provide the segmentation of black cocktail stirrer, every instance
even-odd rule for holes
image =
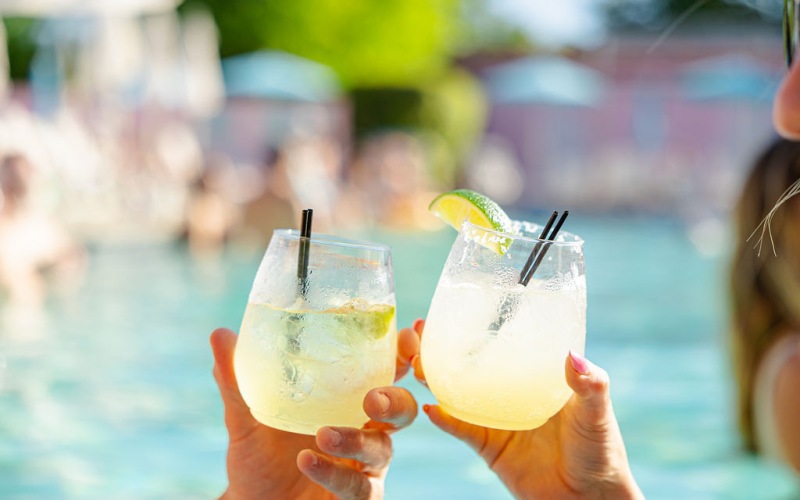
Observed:
[[[539,238],[527,260],[520,274],[519,283],[526,287],[541,263],[548,249],[556,237],[568,215],[570,211],[565,211],[559,219],[555,227],[549,235],[547,234],[556,218],[559,212],[554,211],[540,234]],[[518,304],[511,296],[507,296],[500,308],[500,315],[497,320],[490,325],[489,331],[497,332],[513,313]]]
[[[565,211],[560,218],[554,229],[548,237],[542,249],[542,241],[537,242],[528,260],[529,263],[534,257],[534,255],[538,250],[539,252],[529,270],[521,276],[520,284],[527,286],[536,270],[537,270],[549,248],[560,230],[569,214],[569,211]]]
[[[298,296],[305,299],[308,289],[308,285],[307,281],[310,250],[310,244],[313,210],[311,209],[306,209],[302,211],[302,219],[301,223],[298,256],[297,279],[298,277]]]
[[[534,247],[525,264],[520,274],[519,284],[528,285],[524,278],[527,276],[545,239],[547,238],[548,231],[550,230],[559,212],[555,211],[554,210],[539,236],[539,240]]]

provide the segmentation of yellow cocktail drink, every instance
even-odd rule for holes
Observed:
[[[487,427],[512,430],[532,429],[543,424],[563,406],[572,393],[565,380],[565,361],[569,350],[584,353],[586,291],[579,286],[567,290],[549,291],[533,280],[527,287],[518,284],[507,287],[469,283],[454,284],[444,280],[438,284],[431,306],[422,341],[422,359],[428,384],[441,406],[456,418]],[[499,320],[498,305],[504,302],[514,304],[500,329],[491,329]]]
[[[234,361],[240,391],[255,418],[265,425],[291,432],[313,434],[321,427],[327,425],[360,427],[369,420],[362,408],[364,396],[371,388],[393,384],[394,362],[396,355],[396,330],[393,306],[361,303],[327,311],[280,310],[264,304],[250,304],[245,312]]]

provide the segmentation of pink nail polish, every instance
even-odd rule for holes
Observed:
[[[572,366],[575,371],[582,375],[587,375],[589,372],[589,365],[587,360],[580,354],[570,350],[569,354]]]

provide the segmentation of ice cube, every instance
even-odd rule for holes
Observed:
[[[509,294],[503,296],[502,300],[496,305],[496,318],[488,327],[489,332],[499,333],[503,326],[514,318],[519,310],[521,299],[520,295],[516,294]]]
[[[350,338],[345,335],[337,335],[332,331],[315,331],[315,335],[311,335],[312,331],[306,331],[301,338],[301,346],[300,355],[308,359],[328,363],[337,363],[347,358],[352,354],[353,348],[348,340]]]
[[[299,368],[295,362],[288,358],[283,358],[282,364],[284,375],[284,393],[288,398],[297,403],[305,401],[310,395],[314,388],[315,380],[313,376]]]
[[[299,314],[288,314],[285,316],[284,329],[284,335],[279,337],[279,347],[284,352],[292,354],[296,354],[300,352],[301,348],[302,338],[305,332],[307,324],[305,320],[305,315]]]

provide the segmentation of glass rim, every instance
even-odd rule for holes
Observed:
[[[317,245],[346,248],[367,250],[391,253],[391,249],[388,245],[362,240],[351,239],[329,234],[312,232],[312,236],[310,238],[310,242]],[[275,229],[272,235],[283,237],[292,240],[301,240],[300,231],[295,229]]]
[[[534,236],[529,236],[518,233],[509,233],[480,226],[469,221],[466,219],[462,225],[462,229],[468,227],[473,230],[482,231],[486,233],[491,233],[503,238],[508,238],[514,240],[522,240],[533,244],[540,243],[547,243],[552,246],[563,246],[567,247],[571,246],[582,247],[585,241],[579,236],[568,231],[559,231],[556,240],[552,241]],[[528,221],[516,220],[512,220],[513,224],[518,226],[531,225],[535,226],[541,230],[545,226]],[[559,238],[568,235],[573,241],[559,241]]]

